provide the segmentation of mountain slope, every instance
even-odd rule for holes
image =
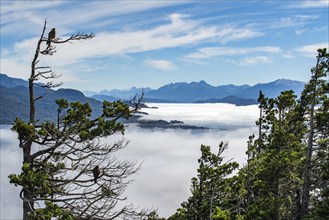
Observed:
[[[260,83],[248,88],[246,88],[236,93],[235,95],[239,97],[246,98],[257,99],[259,94],[260,89],[266,96],[273,98],[279,96],[281,92],[281,91],[290,90],[294,90],[295,94],[299,96],[304,87],[305,83],[303,82],[291,80],[284,79],[280,79],[273,82],[267,83]]]
[[[0,86],[3,86],[7,88],[13,88],[19,86],[26,86],[27,88],[28,84],[28,81],[26,81],[22,79],[17,78],[9,77],[5,74],[0,73]]]
[[[53,121],[56,120],[57,109],[57,105],[55,102],[56,99],[60,99],[62,98],[68,100],[69,102],[78,101],[85,103],[89,103],[93,110],[93,116],[102,114],[102,103],[94,99],[85,97],[81,91],[70,89],[62,89],[56,90],[48,89],[36,86],[35,89],[35,97],[43,97],[36,102],[36,119],[42,121],[49,120]],[[17,85],[17,78],[12,80],[6,82],[8,83],[0,85],[0,98],[1,102],[0,115],[0,124],[12,124],[16,117],[19,117],[25,121],[29,121],[29,94],[27,84],[22,81],[18,80],[19,83],[22,83],[18,86],[14,87],[14,85]]]
[[[103,100],[111,102],[116,101],[121,99],[117,98],[107,95],[100,95],[96,94],[98,95],[94,95],[90,97],[93,98],[99,101],[105,101]]]
[[[178,83],[174,83],[168,84],[159,88],[159,89],[151,91],[152,92],[145,93],[145,98],[152,99],[157,99],[170,101],[177,102],[194,102],[198,100],[206,99],[211,98],[212,94],[216,93],[216,87],[212,86],[208,84],[204,81],[199,81],[201,82],[194,82],[188,83],[184,82]],[[222,96],[226,96],[225,90],[224,92],[223,90],[224,95]]]

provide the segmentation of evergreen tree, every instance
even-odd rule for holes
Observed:
[[[89,105],[76,102],[68,103],[65,99],[57,100],[58,109],[56,122],[48,121],[40,123],[36,114],[35,102],[42,98],[34,96],[34,87],[40,78],[50,80],[58,78],[49,67],[39,65],[39,55],[49,56],[56,52],[55,45],[68,42],[93,38],[94,34],[76,34],[62,40],[53,33],[51,38],[44,37],[46,28],[46,21],[39,39],[31,67],[31,74],[29,79],[30,115],[29,123],[17,118],[11,130],[18,132],[19,144],[23,152],[23,159],[22,172],[18,174],[11,174],[9,178],[11,183],[22,188],[20,196],[23,201],[23,220],[51,219],[55,217],[62,220],[79,219],[105,219],[136,218],[142,213],[137,213],[133,207],[122,205],[118,207],[119,202],[126,199],[121,195],[130,182],[129,177],[140,168],[132,162],[119,160],[112,154],[126,146],[126,142],[122,140],[109,144],[105,143],[104,139],[118,132],[124,133],[124,126],[117,120],[122,117],[127,118],[138,108],[137,104],[133,110],[127,105],[119,101],[111,103],[103,102],[103,114],[91,119],[92,110]],[[44,87],[50,88],[60,85],[49,81]],[[41,49],[47,43],[46,49]]]
[[[303,152],[304,146],[302,142],[302,138],[305,130],[302,119],[296,110],[297,102],[293,91],[283,91],[281,95],[274,99],[268,99],[261,92],[259,99],[263,114],[257,123],[260,127],[261,135],[256,141],[251,135],[248,145],[248,157],[247,166],[244,168],[246,173],[246,188],[247,190],[246,219],[293,219],[297,214],[297,209],[296,205],[299,198],[300,192],[295,190],[300,188],[301,184],[301,176],[300,172],[302,163]]]
[[[284,91],[276,98],[267,98],[260,90],[259,99],[260,119],[255,123],[259,126],[258,139],[253,134],[248,138],[247,163],[235,176],[227,178],[213,179],[211,173],[216,173],[215,167],[222,167],[215,158],[208,147],[202,146],[202,156],[199,160],[198,176],[192,179],[192,195],[170,219],[174,220],[197,219],[215,219],[276,220],[295,219],[299,220],[306,219],[329,219],[329,79],[328,81],[329,55],[325,49],[318,49],[317,65],[312,70],[312,76],[310,82],[306,84],[299,101],[293,91]],[[230,163],[230,172],[221,173],[229,176],[235,166]]]
[[[326,202],[326,191],[328,184],[326,186],[327,180],[327,170],[325,165],[328,160],[328,106],[328,102],[329,86],[327,81],[329,64],[329,55],[325,48],[318,50],[317,62],[315,67],[311,69],[312,76],[308,84],[306,84],[301,97],[301,112],[304,116],[308,127],[307,143],[306,158],[304,168],[304,182],[302,196],[301,219],[305,218],[308,213],[313,215],[313,210],[316,205],[316,200],[323,200],[319,203],[324,205]],[[324,198],[321,198],[320,194],[323,194]]]
[[[192,178],[192,184],[191,189],[192,195],[187,201],[182,203],[182,207],[178,209],[176,213],[168,219],[175,220],[181,220],[186,219],[190,220],[221,219],[214,216],[220,216],[222,212],[229,216],[236,214],[236,197],[234,193],[234,188],[236,183],[236,179],[234,176],[230,176],[234,170],[238,168],[238,164],[235,162],[229,162],[223,163],[223,159],[222,154],[228,145],[222,142],[219,145],[217,154],[212,153],[210,147],[202,145],[201,148],[201,156],[198,161],[199,165],[197,177]]]
[[[328,169],[326,169],[328,162],[328,99],[329,89],[328,82],[326,78],[328,76],[329,56],[325,49],[318,49],[317,64],[311,71],[312,75],[311,79],[302,92],[301,103],[301,111],[305,116],[307,122],[308,128],[307,144],[306,159],[304,169],[304,178],[303,195],[301,211],[301,218],[308,216],[319,218],[323,215],[326,215],[324,219],[328,217],[328,213],[324,212],[321,207],[327,203],[326,197],[326,191],[328,183],[327,177],[328,175]],[[320,216],[319,213],[323,213]]]

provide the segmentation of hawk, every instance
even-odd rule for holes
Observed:
[[[100,170],[99,166],[97,166],[99,165],[95,166],[93,170],[94,182],[97,183],[97,180],[99,176],[101,171]]]
[[[48,49],[51,45],[51,40],[53,40],[56,36],[56,32],[55,28],[51,28],[53,29],[48,33],[48,42],[47,40]]]

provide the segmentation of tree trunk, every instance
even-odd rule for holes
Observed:
[[[200,179],[199,191],[200,195],[199,193],[198,205],[197,216],[198,216],[197,218],[198,220],[202,220],[202,215],[203,215],[202,211],[203,195],[203,180],[202,173]]]
[[[33,192],[29,190],[24,190],[24,195],[23,193],[24,198],[23,203],[23,220],[28,220],[29,218],[28,219],[29,213],[30,213],[34,211],[34,204],[32,200],[33,200]]]
[[[305,167],[304,174],[304,181],[302,195],[301,215],[301,219],[305,219],[304,218],[308,211],[309,196],[311,177],[312,158],[313,148],[314,128],[314,124],[313,120],[314,116],[315,96],[312,102],[312,103],[310,115],[310,131],[308,139],[306,157]]]
[[[304,181],[302,193],[302,201],[300,213],[301,213],[299,218],[304,219],[308,211],[310,192],[311,180],[312,158],[313,149],[314,135],[314,119],[316,100],[316,94],[318,78],[318,68],[320,59],[319,55],[317,58],[317,62],[314,73],[314,81],[312,86],[311,97],[310,115],[309,130],[309,134],[307,144],[306,154],[306,158],[304,170]]]
[[[42,34],[38,42],[34,57],[31,64],[31,74],[29,80],[29,102],[30,106],[29,113],[30,113],[29,124],[35,126],[36,121],[35,118],[35,103],[34,86],[34,82],[36,78],[36,65],[38,62],[38,57],[40,52],[40,48],[46,27],[46,22],[45,22]],[[22,193],[23,201],[23,220],[28,220],[28,214],[34,211],[33,192],[31,189],[23,189],[23,195]],[[23,165],[25,164],[29,164],[29,170],[33,170],[33,162],[31,158],[31,150],[33,142],[32,141],[28,141],[23,147]],[[25,172],[27,171],[22,171]]]

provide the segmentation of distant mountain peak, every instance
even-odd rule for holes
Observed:
[[[198,82],[193,81],[189,83],[185,82],[181,82],[171,83],[163,86],[158,89],[175,89],[173,90],[182,89],[193,89],[198,88],[213,87],[205,81],[203,80],[202,80]]]
[[[202,80],[198,82],[191,82],[189,85],[193,88],[208,88],[213,87],[205,81],[203,80]]]
[[[281,84],[305,84],[305,82],[298,81],[296,80],[291,80],[282,78],[277,80],[276,80],[272,83]]]
[[[204,80],[200,80],[199,82],[195,82],[202,85],[210,85]]]

